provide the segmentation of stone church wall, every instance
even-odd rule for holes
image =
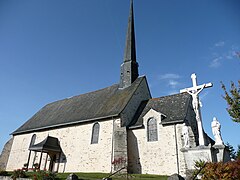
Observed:
[[[152,97],[151,96],[148,87],[147,82],[145,77],[137,89],[134,93],[129,102],[121,114],[121,119],[123,120],[122,122],[122,126],[128,126],[129,124],[132,120],[138,108],[142,101],[147,100]]]
[[[126,171],[128,155],[127,157],[127,131],[126,127],[121,127],[121,124],[120,119],[118,119],[114,121],[114,133],[113,150],[113,155],[112,153],[113,158],[112,163],[113,167],[113,171],[117,171],[121,169],[122,169],[121,172],[122,172]]]
[[[97,144],[91,144],[92,129],[94,122],[84,124],[45,131],[19,135],[14,136],[14,139],[11,152],[7,166],[7,170],[11,171],[15,169],[22,168],[23,164],[27,163],[29,153],[28,149],[33,134],[36,134],[36,139],[35,144],[36,144],[44,140],[48,135],[56,138],[60,141],[60,145],[62,149],[63,153],[60,159],[61,163],[55,165],[54,170],[58,170],[58,172],[111,172],[112,150],[113,122],[114,120],[110,119],[105,121],[99,121],[100,128],[99,135],[99,140]],[[33,163],[38,163],[40,156],[39,151],[34,158],[35,153],[32,151],[29,166],[31,169]],[[49,166],[49,159],[46,160],[46,155],[44,152],[40,169],[44,168],[45,160]],[[35,159],[35,162],[32,161]]]
[[[153,174],[170,175],[176,173],[184,174],[185,170],[185,163],[183,155],[180,150],[182,146],[182,141],[181,132],[182,124],[163,126],[161,123],[161,114],[151,109],[143,118],[144,128],[129,130],[128,133],[128,142],[129,172],[132,173]],[[152,117],[157,118],[158,141],[154,141],[148,142],[147,137],[147,120]],[[176,131],[176,136],[174,135]]]

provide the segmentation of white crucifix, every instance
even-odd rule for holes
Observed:
[[[202,121],[201,117],[199,97],[198,95],[204,88],[208,88],[214,86],[212,85],[214,84],[210,83],[199,85],[197,85],[197,78],[195,73],[194,72],[191,76],[192,81],[193,85],[193,87],[187,88],[180,90],[180,93],[186,92],[190,94],[192,97],[192,104],[194,111],[196,115],[197,124],[198,128],[199,140],[199,145],[201,146],[205,145],[203,131]]]

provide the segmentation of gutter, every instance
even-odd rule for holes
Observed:
[[[176,128],[176,124],[174,124],[174,127],[175,139],[176,153],[177,169],[177,174],[179,174],[179,162],[178,149],[177,137]]]
[[[114,126],[115,124],[115,120],[113,116],[112,118],[112,122],[113,124],[112,131],[113,129],[112,134],[112,147],[111,160],[110,165],[111,163],[111,173],[113,172],[113,168],[112,170],[113,166],[112,164],[113,160],[114,148],[114,134],[115,130]]]
[[[128,127],[128,129],[132,130],[130,129],[136,129],[144,127],[144,125],[142,123],[141,125],[137,125]]]
[[[28,130],[24,130],[11,133],[10,135],[16,135],[32,132],[37,131],[44,130],[52,128],[56,128],[58,127],[70,125],[74,125],[86,122],[89,122],[101,119],[105,119],[110,118],[117,117],[120,115],[118,114],[114,114],[116,115],[106,116],[100,117],[89,119],[84,120],[80,120],[72,122],[58,124],[56,125],[46,126],[42,128],[40,127],[41,128],[36,128]]]

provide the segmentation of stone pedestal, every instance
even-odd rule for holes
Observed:
[[[207,146],[200,146],[192,148],[182,148],[181,151],[184,155],[184,157],[186,165],[186,169],[189,170],[193,170],[194,168],[195,161],[204,160],[202,161],[209,162],[225,162],[230,161],[230,158],[229,151],[226,147],[225,145],[216,145],[212,146],[211,145]]]
[[[216,159],[217,162],[226,162],[231,160],[230,158],[230,154],[228,153],[230,153],[228,149],[227,149],[225,145],[213,145],[214,151],[215,151]]]
[[[189,148],[183,148],[182,147],[181,152],[183,152],[186,165],[186,169],[189,170],[195,169],[194,168],[195,161],[203,160],[204,161],[216,162],[216,159],[214,153],[214,149],[210,146],[197,146],[199,147]]]

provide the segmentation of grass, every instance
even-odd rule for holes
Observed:
[[[142,174],[128,174],[128,178],[126,174],[124,175],[116,175],[112,177],[110,177],[114,180],[128,179],[133,180],[167,180],[167,176],[154,175]],[[105,177],[107,177],[110,175],[106,173],[74,173],[80,178],[78,179],[87,180],[100,180]],[[65,180],[68,176],[71,173],[58,173],[57,178],[59,178],[59,180]]]
[[[127,179],[132,180],[167,180],[167,177],[169,176],[152,175],[146,174],[128,174],[128,178],[126,174],[122,174],[124,175],[117,175],[110,177],[114,180],[123,180]],[[109,176],[109,174],[107,173],[73,173],[76,174],[78,176],[79,180],[101,180],[104,178]],[[56,180],[66,180],[66,178],[72,173],[57,173]],[[32,178],[34,173],[32,172],[26,172],[27,178]],[[11,176],[13,172],[7,172],[8,176]]]

